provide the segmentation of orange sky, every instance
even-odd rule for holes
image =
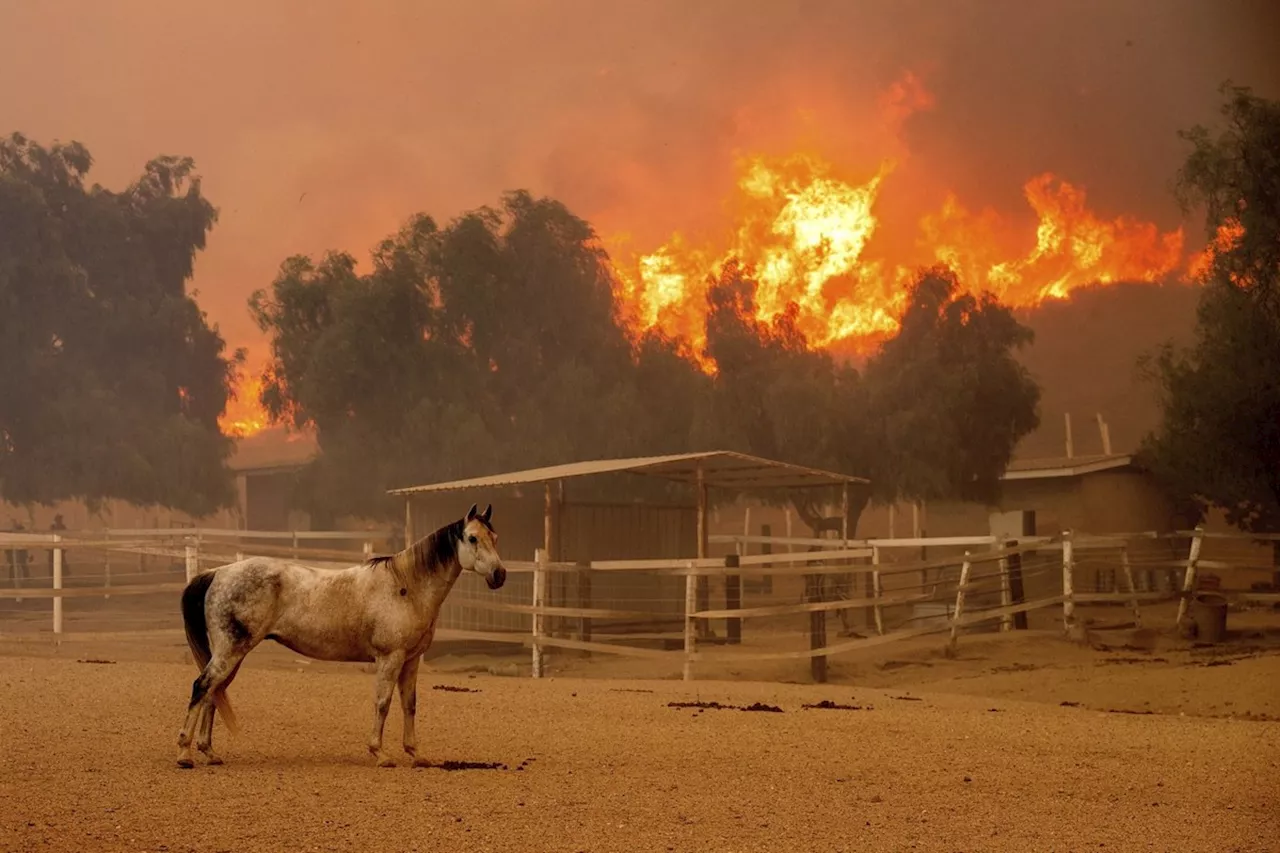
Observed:
[[[359,256],[416,210],[445,219],[518,186],[558,196],[615,241],[623,233],[648,252],[671,236],[719,227],[736,180],[735,154],[779,155],[803,147],[865,182],[888,155],[899,161],[877,205],[881,247],[917,239],[920,212],[939,209],[949,192],[974,211],[988,206],[1035,229],[1022,189],[1031,177],[1049,171],[1087,190],[1090,207],[1109,218],[1128,213],[1170,231],[1182,222],[1167,189],[1184,151],[1175,130],[1215,118],[1218,84],[1228,76],[1273,97],[1280,93],[1280,68],[1266,39],[1280,28],[1275,3],[1184,0],[1023,4],[1012,0],[769,3],[707,2],[425,2],[409,0],[357,3],[173,3],[87,0],[65,4],[5,3],[0,9],[0,132],[20,131],[40,141],[79,139],[95,154],[94,179],[118,187],[156,153],[191,154],[221,215],[195,275],[200,301],[233,346],[261,344],[244,303],[288,254],[346,248]],[[909,71],[923,80],[933,105],[885,123],[882,94]]]

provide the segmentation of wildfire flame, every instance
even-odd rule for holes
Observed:
[[[259,399],[263,386],[262,378],[255,373],[249,372],[239,376],[234,388],[234,397],[229,398],[223,414],[219,421],[220,428],[225,435],[244,438],[260,432],[269,426],[269,420],[266,412]]]
[[[814,346],[862,352],[896,328],[909,283],[919,267],[940,262],[953,268],[970,291],[990,291],[1011,306],[1029,306],[1049,298],[1063,298],[1076,288],[1096,283],[1158,280],[1179,269],[1184,262],[1182,230],[1163,233],[1153,224],[1125,216],[1106,221],[1087,208],[1085,191],[1049,173],[1034,177],[1024,185],[1024,195],[1038,221],[1033,242],[1026,250],[1013,248],[1027,239],[992,210],[972,214],[950,195],[939,210],[921,217],[915,255],[898,259],[878,257],[868,249],[880,223],[875,212],[878,195],[894,164],[888,161],[863,184],[835,178],[829,165],[814,156],[795,156],[778,162],[755,156],[743,161],[736,192],[740,218],[726,246],[695,247],[679,234],[651,253],[639,255],[618,271],[618,295],[637,330],[655,328],[688,341],[696,353],[704,347],[707,279],[726,262],[736,258],[757,280],[756,320],[771,321],[794,303],[799,327]]]
[[[1218,228],[1213,240],[1199,253],[1192,258],[1188,265],[1188,275],[1191,279],[1199,281],[1204,279],[1212,269],[1215,258],[1220,253],[1227,252],[1234,248],[1236,244],[1244,235],[1244,227],[1236,218],[1222,223]]]

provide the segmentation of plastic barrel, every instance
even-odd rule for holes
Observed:
[[[1196,626],[1197,641],[1207,643],[1218,643],[1225,637],[1228,608],[1227,598],[1219,594],[1210,592],[1201,592],[1194,595],[1191,606],[1191,616]]]

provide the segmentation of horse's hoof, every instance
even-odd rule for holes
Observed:
[[[431,767],[430,760],[423,756],[414,756],[412,762],[412,767],[419,768]]]
[[[207,763],[211,766],[219,766],[224,764],[224,760],[218,755],[211,753],[206,754]]]
[[[184,769],[193,769],[195,765],[194,759],[189,756],[180,756],[177,761],[177,767]]]
[[[389,756],[384,755],[377,758],[376,766],[382,768],[389,768],[397,766],[395,760]]]

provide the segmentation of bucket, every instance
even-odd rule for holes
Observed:
[[[1218,643],[1225,637],[1228,607],[1227,599],[1222,595],[1211,592],[1202,592],[1194,595],[1191,606],[1191,616],[1197,630],[1197,641],[1205,643]]]

